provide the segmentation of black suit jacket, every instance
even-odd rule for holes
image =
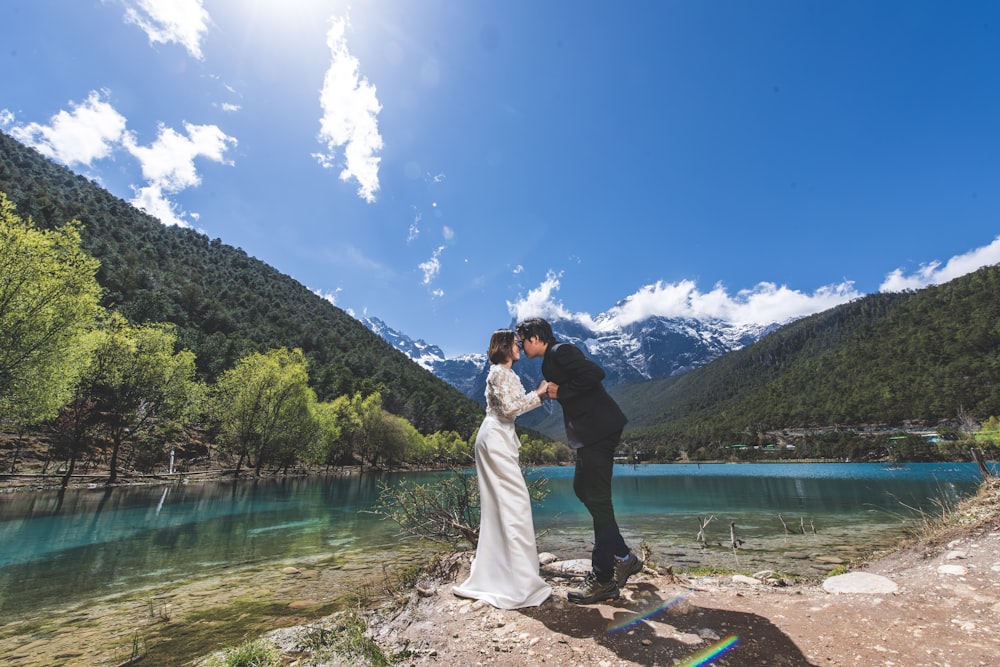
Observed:
[[[551,344],[544,354],[541,370],[544,379],[558,385],[558,400],[562,408],[567,438],[570,446],[576,448],[589,445],[620,432],[625,426],[627,419],[616,402],[607,393],[602,383],[605,373],[599,365],[584,356],[583,352],[572,344]]]

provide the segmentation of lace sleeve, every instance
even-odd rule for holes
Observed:
[[[512,371],[503,367],[497,366],[492,369],[488,377],[487,385],[487,402],[489,407],[499,415],[512,420],[517,416],[540,406],[542,400],[535,391],[525,391],[518,376]]]

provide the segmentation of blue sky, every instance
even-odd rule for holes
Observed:
[[[518,316],[572,317],[612,326],[655,314],[766,323],[817,312],[864,294],[938,284],[1000,259],[1000,2],[753,0],[588,2],[580,0],[352,0],[6,0],[0,31],[0,128],[170,224],[187,225],[265,261],[356,316],[373,315],[411,336],[440,345],[449,356],[484,350],[491,332]]]

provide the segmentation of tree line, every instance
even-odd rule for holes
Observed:
[[[211,454],[230,463],[235,474],[251,470],[255,475],[298,468],[327,469],[338,466],[470,465],[474,433],[464,436],[455,430],[439,430],[424,434],[404,418],[386,411],[380,391],[346,393],[321,401],[309,379],[309,361],[301,349],[278,348],[248,352],[210,382],[198,378],[196,354],[179,345],[177,325],[163,322],[133,323],[121,313],[101,307],[101,288],[96,277],[101,264],[82,248],[78,221],[43,230],[19,216],[4,192],[0,195],[0,423],[18,432],[42,429],[50,436],[49,458],[63,467],[62,485],[66,486],[80,461],[101,458],[109,470],[107,484],[117,483],[121,471],[151,472],[165,468],[167,449],[180,447],[188,454],[208,455],[208,448],[193,452],[184,444],[194,428],[212,443]],[[521,434],[525,462],[554,463],[569,456],[566,446]],[[16,471],[16,451],[9,471]]]

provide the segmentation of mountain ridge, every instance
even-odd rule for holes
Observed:
[[[371,332],[355,318],[284,273],[236,248],[191,229],[167,226],[88,180],[0,132],[0,188],[15,205],[18,215],[42,228],[54,228],[76,218],[82,223],[82,246],[101,263],[97,278],[104,292],[102,306],[120,312],[135,323],[170,322],[178,328],[178,345],[195,352],[200,377],[210,381],[247,354],[282,347],[302,349],[309,361],[310,382],[321,401],[342,395],[381,393],[385,410],[405,418],[422,432],[453,430],[468,438],[481,420],[481,408],[455,388],[425,370]]]

